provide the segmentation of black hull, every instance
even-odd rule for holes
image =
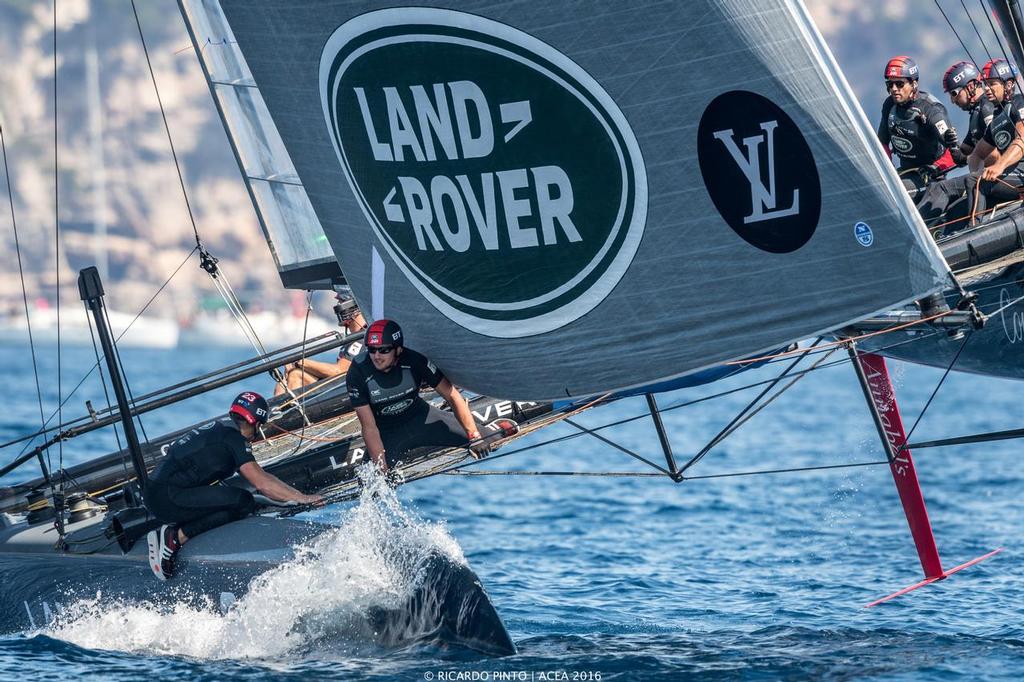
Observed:
[[[1024,379],[1024,303],[1018,303],[992,315],[982,329],[970,332],[970,339],[953,367],[957,371],[1014,379]],[[884,334],[860,341],[858,345],[861,350],[878,352],[883,356],[944,369],[950,366],[964,342],[963,338],[952,336],[941,330],[935,332],[929,328],[922,327],[921,335],[915,338],[902,334]],[[1024,295],[1024,263],[1018,263],[966,284],[967,289],[978,294],[977,306],[984,312],[992,313],[1014,300]],[[947,292],[946,297],[949,305],[955,305],[959,296],[956,292]]]
[[[293,520],[256,517],[215,529],[192,540],[181,552],[178,575],[166,582],[157,581],[148,567],[144,540],[137,543],[128,554],[100,545],[95,553],[80,554],[52,549],[55,531],[41,527],[27,529],[22,524],[3,530],[0,549],[0,631],[7,633],[42,627],[79,599],[94,599],[101,593],[104,602],[146,603],[158,608],[184,602],[194,605],[219,604],[224,608],[247,593],[253,578],[292,559],[292,545],[310,539],[330,527]],[[409,596],[397,606],[386,608],[371,607],[361,614],[344,614],[343,630],[379,646],[398,647],[425,642],[466,647],[492,656],[515,654],[514,644],[473,570],[434,552],[420,561],[415,572],[419,577]],[[83,523],[69,537],[95,537],[105,521]]]

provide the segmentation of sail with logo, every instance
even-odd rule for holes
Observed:
[[[400,321],[411,345],[433,357],[458,384],[482,393],[520,399],[553,399],[639,386],[779,347],[950,287],[949,269],[920,222],[826,46],[800,2],[731,0],[650,6],[592,3],[583,17],[573,7],[493,4],[472,13],[437,6],[395,8],[381,2],[345,2],[311,9],[258,1],[181,2],[224,14],[337,260],[363,309]]]

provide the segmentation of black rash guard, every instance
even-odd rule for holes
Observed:
[[[151,479],[168,485],[184,488],[207,486],[212,483],[230,477],[245,463],[255,461],[250,445],[233,423],[212,422],[192,430],[168,446],[167,456],[152,475]]]
[[[932,95],[924,91],[919,91],[915,99],[904,105],[896,105],[890,95],[883,103],[881,119],[877,133],[879,140],[900,158],[899,170],[903,170],[934,164],[945,154],[946,150],[942,137],[951,127],[945,107]],[[922,115],[926,121],[921,121]]]
[[[1016,135],[1016,123],[1024,121],[1024,97],[1020,94],[1014,94],[1011,100],[997,107],[996,112],[985,132],[983,139],[1002,153],[1009,147]],[[1016,163],[1013,167],[1007,168],[1006,172],[1013,170],[1017,167]]]
[[[969,112],[969,126],[965,137],[962,144],[973,149],[977,144],[983,138],[987,128],[994,116],[996,111],[995,105],[986,97],[982,96],[980,100]]]
[[[423,355],[406,347],[400,355],[396,364],[387,372],[381,372],[375,368],[369,355],[365,353],[360,354],[351,365],[346,376],[347,388],[353,408],[370,405],[379,429],[388,429],[405,422],[415,416],[425,414],[430,406],[419,395],[420,386],[425,383],[434,388],[445,378],[443,373]]]

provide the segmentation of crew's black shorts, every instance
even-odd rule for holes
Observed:
[[[187,537],[192,538],[213,528],[244,518],[255,511],[255,502],[251,493],[245,490],[231,486],[219,485],[182,488],[151,479],[146,486],[145,505],[160,521],[179,527]]]
[[[429,406],[427,410],[408,419],[397,425],[379,429],[386,455],[388,466],[392,466],[413,450],[430,447],[466,446],[468,442],[465,432],[454,414]]]

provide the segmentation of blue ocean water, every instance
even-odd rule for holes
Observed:
[[[1004,552],[947,580],[873,609],[862,605],[920,579],[920,568],[889,470],[880,466],[691,480],[678,485],[660,478],[508,476],[441,476],[399,489],[399,500],[423,525],[455,543],[480,577],[519,648],[519,655],[494,660],[466,651],[423,646],[391,651],[317,641],[282,652],[243,627],[222,628],[215,617],[98,608],[72,626],[0,636],[0,678],[191,679],[601,680],[710,679],[1019,679],[1024,655],[1024,563],[1019,547],[1024,489],[1018,441],[918,451],[915,458],[944,563],[951,567],[1000,546]],[[844,364],[810,374],[710,453],[690,473],[699,475],[878,461],[884,457],[850,365]],[[952,373],[917,428],[918,440],[1021,426],[1020,383]],[[480,470],[641,472],[644,466],[588,435],[486,463]],[[124,366],[136,395],[239,358],[237,352],[123,351]],[[663,415],[680,461],[700,449],[755,393],[750,389]],[[27,348],[3,347],[0,360],[8,370],[8,400],[0,419],[0,438],[7,440],[39,425],[39,410]],[[223,410],[237,388],[229,387],[143,418],[146,431],[155,435]],[[908,429],[942,375],[938,370],[890,362]],[[604,431],[625,446],[658,461],[661,453],[649,418]],[[768,378],[774,371],[768,367],[707,387],[658,396],[665,407]],[[579,416],[583,425],[595,426],[643,413],[643,400],[629,400]],[[110,432],[64,445],[65,464],[114,449]],[[63,349],[64,396],[94,361],[89,349]],[[51,347],[39,354],[47,414],[57,402],[56,353]],[[100,384],[90,380],[69,402],[64,417],[84,413],[84,399],[104,405]],[[280,607],[272,593],[250,608],[255,618],[271,618]],[[562,424],[529,437],[533,443],[574,431]],[[316,519],[341,523],[350,509],[322,509]],[[266,390],[270,381],[260,377],[243,385]],[[18,449],[7,448],[0,462],[11,461]]]

